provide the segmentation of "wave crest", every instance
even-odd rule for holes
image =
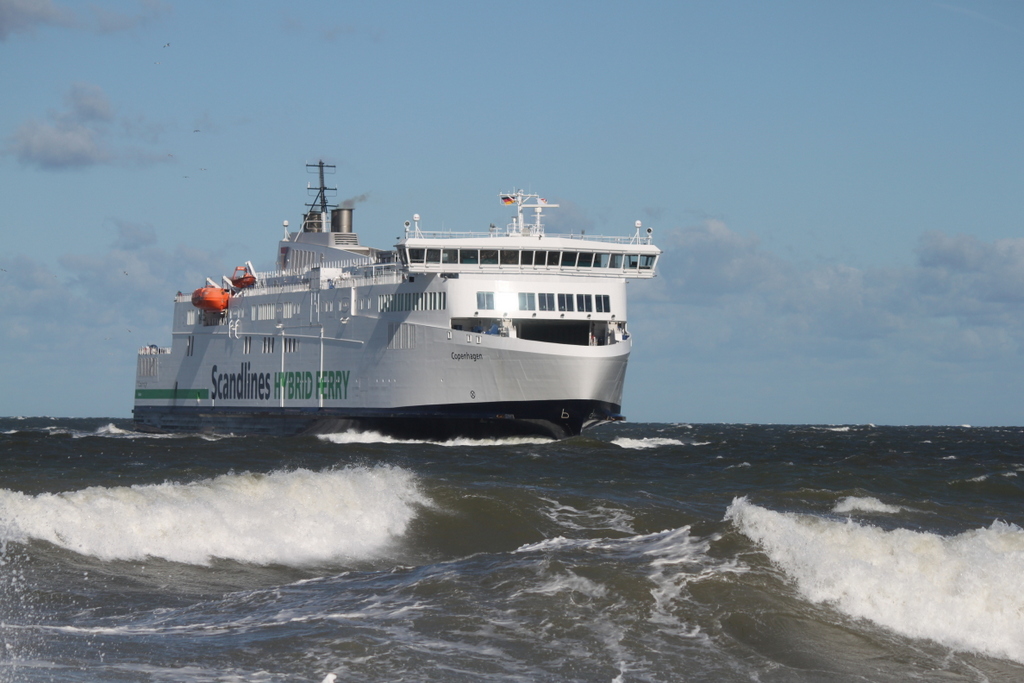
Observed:
[[[370,559],[384,553],[390,543],[404,534],[419,505],[429,504],[412,473],[397,467],[380,466],[316,472],[304,469],[266,474],[229,474],[198,482],[121,487],[94,487],[72,492],[31,496],[7,490],[0,491],[0,531],[6,540],[39,539],[73,551],[105,560],[140,560],[150,556],[183,563],[207,565],[216,557],[254,564],[306,565],[343,559]]]
[[[910,637],[930,639],[949,647],[1003,657],[1024,663],[1024,593],[1020,589],[1024,568],[1024,531],[1018,526],[997,521],[989,527],[949,537],[904,529],[888,531],[868,525],[828,520],[804,514],[776,512],[750,503],[746,498],[736,498],[727,510],[726,519],[763,548],[769,558],[794,580],[802,594],[812,601],[830,603],[851,616],[865,618]]]
[[[838,500],[833,509],[834,513],[848,513],[857,511],[871,513],[877,513],[896,514],[904,509],[900,506],[896,506],[884,503],[876,497],[864,497],[848,496]]]
[[[681,446],[686,445],[684,442],[674,438],[656,437],[651,437],[639,439],[621,437],[612,440],[612,443],[624,449],[646,449],[655,448],[663,446],[672,446],[676,445]],[[689,444],[692,445],[701,445],[699,444]]]

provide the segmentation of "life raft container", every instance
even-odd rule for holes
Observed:
[[[247,266],[240,266],[235,269],[233,276],[230,279],[233,286],[237,288],[242,289],[252,286],[256,283],[256,277]]]
[[[216,287],[205,286],[197,289],[193,292],[191,300],[193,305],[201,310],[212,311],[222,311],[227,309],[229,300],[231,295],[229,290]]]

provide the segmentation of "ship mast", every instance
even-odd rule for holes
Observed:
[[[306,164],[307,169],[318,168],[319,176],[319,185],[317,195],[313,202],[307,205],[310,209],[315,209],[318,201],[320,205],[320,213],[325,214],[327,210],[326,192],[331,191],[337,191],[337,188],[328,188],[325,184],[325,169],[335,170],[337,166],[326,164],[321,160],[316,164]]]
[[[314,188],[308,184],[307,189],[311,193],[315,188],[317,192],[313,202],[305,205],[310,209],[304,220],[304,230],[318,232],[324,229],[327,219],[327,192],[336,192],[337,188],[325,186],[325,169],[329,169],[333,172],[335,165],[325,164],[321,159],[317,164],[306,164],[307,169],[318,169],[319,179],[319,186]]]
[[[508,234],[537,235],[543,235],[542,213],[545,208],[558,208],[559,204],[551,204],[545,199],[536,194],[529,194],[520,189],[516,189],[512,192],[506,193],[499,193],[499,197],[504,204],[517,204],[517,213],[513,218],[513,222],[507,228]],[[524,220],[524,208],[533,209],[535,215],[533,224],[527,225]],[[531,199],[537,200],[532,204],[526,202]]]

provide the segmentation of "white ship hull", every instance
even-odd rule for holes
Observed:
[[[619,419],[631,339],[626,329],[626,278],[652,276],[654,245],[609,244],[581,239],[544,238],[545,251],[538,250],[539,235],[516,233],[463,239],[408,234],[394,253],[353,246],[353,239],[315,230],[289,234],[281,244],[278,273],[253,274],[252,286],[198,289],[192,298],[180,294],[175,305],[173,345],[169,348],[147,347],[139,353],[134,412],[140,430],[291,434],[369,429],[402,437],[434,439],[532,434],[564,438],[600,422]],[[199,294],[224,294],[224,310],[200,310]],[[653,253],[645,271],[637,259]]]

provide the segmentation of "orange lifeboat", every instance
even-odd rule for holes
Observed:
[[[233,276],[230,279],[233,286],[240,289],[243,289],[254,285],[256,281],[256,277],[248,266],[240,266],[235,269]]]
[[[222,311],[227,309],[229,300],[231,295],[229,290],[216,287],[205,286],[197,289],[193,292],[191,301],[194,306],[202,310],[209,311]]]

